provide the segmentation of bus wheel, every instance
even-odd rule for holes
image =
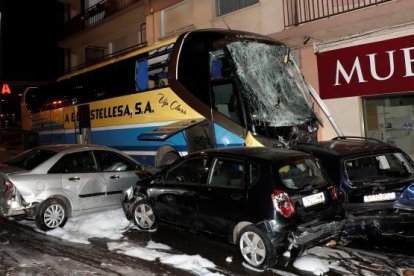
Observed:
[[[169,165],[170,164],[177,160],[180,156],[179,157],[178,153],[170,151],[170,152],[165,153],[161,159],[159,166]]]

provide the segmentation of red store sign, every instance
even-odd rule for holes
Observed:
[[[414,35],[394,39],[345,48],[319,53],[317,55],[320,97],[324,99],[390,93],[399,92],[414,91]]]

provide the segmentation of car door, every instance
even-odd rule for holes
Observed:
[[[208,157],[200,157],[196,158],[190,158],[183,161],[172,167],[165,173],[164,180],[162,187],[157,187],[157,195],[154,199],[155,208],[159,219],[175,224],[185,226],[190,228],[197,227],[194,224],[194,217],[197,210],[197,199],[200,186],[205,180],[208,161]]]
[[[211,168],[206,185],[202,187],[199,192],[198,201],[199,208],[197,216],[203,229],[207,231],[219,234],[226,234],[233,229],[234,223],[239,221],[239,220],[245,212],[247,197],[246,185],[247,181],[247,170],[246,163],[241,160],[217,157],[213,159]]]
[[[95,150],[94,153],[100,170],[103,174],[105,179],[106,185],[106,194],[105,205],[109,206],[114,205],[120,205],[123,190],[135,185],[139,178],[137,174],[136,175],[137,164],[125,157],[115,152],[103,150]]]
[[[106,182],[103,173],[99,172],[92,151],[83,151],[81,152],[69,153],[63,156],[51,169],[49,173],[61,173],[62,177],[62,186],[64,190],[72,200],[73,210],[84,210],[98,208],[104,206],[106,190]]]

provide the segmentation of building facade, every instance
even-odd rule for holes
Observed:
[[[203,28],[228,28],[261,33],[286,43],[292,48],[292,52],[306,80],[314,87],[326,104],[345,135],[371,137],[396,145],[411,154],[414,153],[413,125],[414,117],[414,1],[408,0],[202,0],[60,0],[65,4],[66,36],[59,42],[59,46],[65,49],[65,69],[84,65],[128,49],[156,43],[185,31]],[[334,130],[326,122],[318,135],[323,140],[336,136]]]

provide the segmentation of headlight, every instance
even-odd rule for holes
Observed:
[[[125,198],[129,200],[132,199],[133,195],[133,188],[132,186],[130,187],[124,191],[125,196],[127,197]]]

